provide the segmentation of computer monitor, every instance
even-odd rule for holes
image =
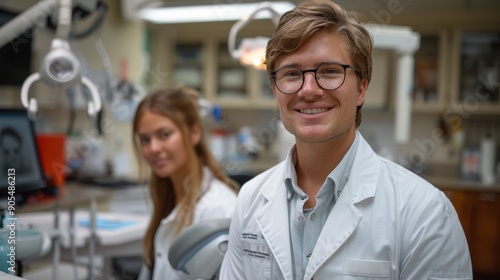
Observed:
[[[1,64],[0,71],[0,85],[21,86],[26,78],[33,72],[31,68],[33,57],[32,44],[33,46],[33,30],[32,28],[22,34],[14,38],[10,38],[9,43],[6,44],[0,47],[0,60]],[[7,10],[1,7],[0,8],[0,27],[11,21],[19,15],[19,13]]]
[[[41,189],[46,188],[46,181],[43,173],[36,141],[36,136],[33,123],[28,117],[27,110],[23,109],[6,109],[0,108],[0,202],[0,208],[4,208],[4,204],[10,197],[15,196],[16,204],[18,205],[23,203],[27,195]]]

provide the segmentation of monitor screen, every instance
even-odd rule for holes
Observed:
[[[29,30],[18,36],[9,40],[9,43],[3,46],[0,46],[0,85],[20,86],[31,73],[33,34],[33,30],[29,28]],[[4,9],[0,8],[0,27],[12,20],[19,14],[17,13],[11,12]]]
[[[33,123],[28,117],[26,109],[4,109],[0,108],[0,166],[1,170],[0,175],[0,199],[5,200],[7,197],[15,195],[20,204],[27,194],[45,187],[46,183],[40,162]]]

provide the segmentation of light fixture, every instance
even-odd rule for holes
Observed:
[[[224,1],[224,3],[207,5],[166,6],[158,6],[154,0],[152,5],[137,4],[136,0],[124,0],[125,4],[131,5],[135,2],[135,10],[138,10],[138,14],[140,18],[155,24],[168,24],[181,23],[204,22],[229,21],[239,20],[247,15],[249,11],[255,10],[263,4],[262,2],[254,3],[230,3],[233,1]],[[280,14],[292,9],[295,5],[286,1],[271,2],[273,10]],[[262,14],[259,18],[268,18],[268,15]]]
[[[38,111],[38,104],[35,98],[28,98],[29,89],[35,81],[40,80],[49,85],[58,87],[62,89],[67,89],[79,83],[81,83],[87,87],[91,95],[91,101],[88,102],[87,112],[89,116],[93,117],[100,111],[102,106],[100,97],[97,89],[91,80],[81,74],[81,68],[80,63],[76,56],[72,53],[67,40],[69,38],[72,15],[72,0],[43,0],[33,6],[0,28],[0,46],[7,43],[11,38],[15,38],[36,24],[32,19],[40,18],[49,16],[50,12],[59,7],[58,24],[55,37],[52,42],[50,50],[44,58],[39,72],[36,72],[27,77],[21,88],[21,101],[24,107],[28,109],[28,113],[30,118],[34,119]]]
[[[231,54],[233,58],[238,59],[243,66],[251,67],[258,70],[265,70],[266,68],[264,63],[265,59],[265,54],[267,43],[270,38],[264,37],[256,37],[254,38],[248,38],[242,39],[239,50],[230,49]],[[229,46],[230,48],[235,46]]]
[[[244,16],[231,27],[228,39],[228,51],[233,58],[239,60],[242,65],[259,70],[265,70],[266,68],[264,63],[265,59],[265,54],[267,43],[270,38],[264,37],[246,38],[242,39],[241,43],[239,48],[236,48],[236,41],[237,33],[251,21],[257,18],[259,13],[267,11],[270,12],[272,22],[277,25],[282,14],[287,11],[292,9],[296,6],[290,3],[289,2],[285,9],[277,9],[276,2],[263,2],[254,7],[253,12]]]

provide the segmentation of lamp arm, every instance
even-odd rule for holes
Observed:
[[[238,31],[244,27],[247,23],[249,19],[241,19],[232,26],[229,33],[228,42],[228,49],[229,53],[233,59],[239,59],[239,58],[241,54],[236,49],[236,38]]]
[[[13,41],[19,36],[37,24],[37,20],[43,18],[47,17],[51,13],[59,6],[59,0],[43,0],[34,5],[30,8],[26,10],[0,28],[0,47],[2,47],[8,43]]]
[[[88,102],[88,107],[87,112],[90,117],[95,117],[97,113],[101,110],[102,106],[102,104],[100,96],[97,87],[93,84],[91,80],[84,76],[81,77],[81,82],[88,88],[92,98],[91,99],[93,100]]]
[[[66,41],[69,37],[69,35],[71,30],[72,12],[72,0],[58,0],[60,1],[60,5],[58,19],[58,25],[56,33],[56,38],[66,39]]]
[[[35,120],[36,119],[36,115],[38,111],[38,104],[35,98],[28,99],[29,91],[30,86],[36,81],[40,79],[40,75],[38,72],[31,74],[25,81],[22,86],[21,91],[21,101],[24,107],[28,109],[28,115],[31,120]]]
[[[33,73],[26,79],[21,88],[21,101],[23,106],[27,108],[29,107],[29,103],[30,103],[28,96],[28,91],[31,85],[32,84],[36,81],[40,79],[40,75],[37,71],[36,73]]]
[[[230,54],[234,59],[238,59],[241,55],[236,49],[236,39],[237,33],[251,21],[256,18],[257,14],[265,10],[269,11],[271,14],[271,19],[275,25],[277,25],[281,16],[281,14],[276,11],[272,6],[271,2],[262,2],[254,11],[237,22],[232,26],[229,33],[228,42],[228,50]]]

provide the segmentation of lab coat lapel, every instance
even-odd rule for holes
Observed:
[[[169,224],[175,221],[175,217],[178,211],[177,205],[166,218],[165,216],[165,218],[161,221],[162,226],[164,224]]]
[[[354,204],[374,196],[379,178],[380,162],[379,158],[360,134],[357,134],[360,138],[358,149],[351,170],[349,180],[342,193],[332,210],[322,230],[308,264],[306,270],[304,279],[311,279],[315,272],[326,259],[331,258],[352,234],[360,222],[363,216]]]
[[[269,201],[256,213],[257,223],[272,253],[280,268],[284,278],[285,279],[293,280],[290,242],[287,197],[287,190],[282,180],[280,181],[274,180],[275,182],[269,183],[270,186],[274,185],[279,187],[273,191],[270,191],[272,187],[263,193]],[[281,176],[276,177],[281,178]]]
[[[338,249],[350,236],[358,225],[363,215],[356,209],[347,193],[344,195],[340,196],[332,210],[323,228],[315,246],[307,267],[306,270],[304,279],[310,279],[313,274],[325,260],[333,255]]]

